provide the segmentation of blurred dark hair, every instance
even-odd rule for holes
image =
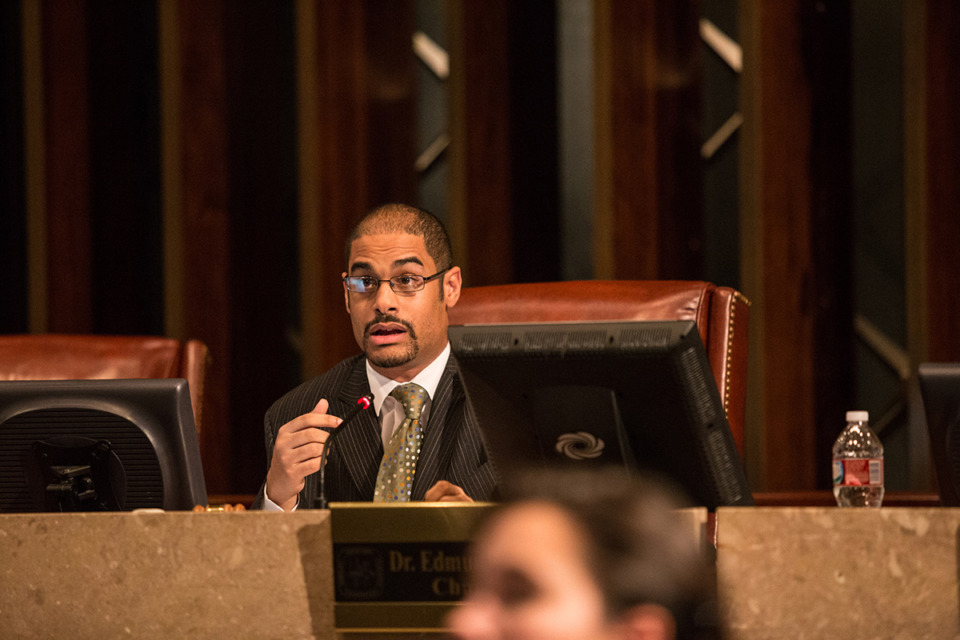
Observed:
[[[569,515],[582,534],[586,564],[605,598],[608,615],[614,619],[637,605],[648,603],[661,605],[672,613],[677,626],[677,638],[722,638],[718,622],[715,571],[703,536],[676,510],[689,506],[687,498],[672,485],[659,477],[630,475],[623,467],[597,470],[540,470],[528,472],[505,483],[504,502],[498,513],[516,503],[542,502],[557,506]]]

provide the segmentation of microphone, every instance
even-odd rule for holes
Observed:
[[[336,436],[342,431],[345,426],[364,410],[371,406],[373,397],[371,393],[358,398],[357,404],[344,418],[338,427],[331,429],[325,429],[329,434],[324,446],[321,456],[319,487],[319,494],[315,503],[315,508],[324,509],[328,509],[328,503],[325,496],[325,469],[328,452],[331,447]]]

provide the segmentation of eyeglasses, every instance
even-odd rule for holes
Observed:
[[[411,294],[423,290],[426,283],[441,276],[449,270],[448,268],[427,277],[411,274],[405,274],[382,280],[372,276],[347,276],[343,278],[347,291],[357,293],[374,293],[378,290],[381,283],[388,282],[393,292],[403,294]]]

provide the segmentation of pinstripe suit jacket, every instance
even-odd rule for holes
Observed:
[[[412,489],[412,500],[423,500],[425,492],[439,480],[446,480],[461,487],[473,500],[490,500],[495,498],[497,479],[481,439],[476,420],[465,396],[454,358],[451,354],[431,403]],[[380,463],[384,453],[378,417],[370,410],[364,411],[339,434],[329,452],[325,472],[326,496],[329,501],[372,501]],[[359,397],[370,392],[363,354],[343,361],[324,374],[300,385],[279,399],[265,414],[265,433],[267,460],[271,460],[273,448],[278,429],[291,420],[312,410],[320,399],[326,398],[330,404],[329,413],[342,416],[355,406]],[[298,508],[313,507],[318,494],[319,472],[306,477]],[[262,508],[264,491],[262,486],[252,508]]]

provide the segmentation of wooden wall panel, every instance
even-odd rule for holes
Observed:
[[[513,248],[511,282],[555,281],[561,279],[561,242],[558,74],[558,57],[562,54],[558,48],[557,2],[553,0],[527,0],[511,3],[508,29],[510,58],[509,89],[511,136],[511,156],[510,171]],[[589,212],[580,211],[579,215],[588,216]]]
[[[301,302],[303,358],[303,378],[319,374],[340,360],[358,352],[344,305],[340,275],[345,269],[344,246],[355,220],[374,206],[393,201],[414,202],[416,193],[415,156],[415,60],[411,51],[413,8],[412,2],[363,2],[335,3],[301,0],[298,4],[298,55],[303,68],[298,72],[300,117],[300,168],[312,173],[300,176],[300,270],[303,283]]]
[[[0,168],[0,209],[5,213],[0,218],[0,299],[8,301],[4,313],[0,315],[0,332],[21,333],[27,331],[27,306],[10,301],[27,301],[26,164],[25,129],[23,125],[26,104],[25,95],[25,66],[26,54],[23,12],[19,2],[0,3],[0,84],[5,88],[0,97]],[[39,49],[39,42],[35,39],[32,45],[33,50]],[[38,55],[34,61],[39,66]]]
[[[25,119],[30,136],[27,169],[31,191],[42,190],[43,198],[29,198],[32,331],[122,333],[162,333],[158,143],[156,95],[156,26],[150,5],[115,2],[53,2],[24,5],[26,22],[39,21],[39,29],[25,28],[38,60],[28,71],[29,98]]]
[[[922,98],[925,102],[925,163],[924,190],[927,245],[922,259],[926,261],[928,340],[926,358],[935,361],[960,361],[960,250],[960,215],[957,208],[960,200],[960,85],[956,81],[960,68],[960,6],[952,2],[928,0],[925,4],[925,28],[926,52],[924,73],[926,85]]]
[[[802,42],[801,57],[806,67],[811,92],[810,135],[810,200],[812,279],[812,308],[816,365],[814,378],[815,436],[813,458],[815,485],[819,489],[831,488],[832,446],[843,425],[846,411],[852,409],[855,389],[854,276],[853,140],[852,35],[850,2],[841,0],[827,3],[804,2],[801,8]]]
[[[595,276],[601,278],[666,279],[701,278],[703,258],[702,166],[699,154],[699,102],[700,98],[698,8],[695,2],[662,3],[649,0],[638,2],[600,0],[595,3],[595,144],[596,150],[595,193]]]
[[[289,339],[298,325],[296,310],[298,300],[296,138],[295,96],[293,3],[288,0],[268,3],[226,3],[224,16],[227,69],[229,204],[231,355],[230,380],[231,456],[242,464],[234,464],[232,484],[237,492],[257,492],[267,468],[262,433],[263,415],[277,398],[299,383],[299,353]]]
[[[164,114],[164,214],[167,227],[167,312],[168,332],[176,337],[202,339],[211,351],[211,362],[205,391],[204,424],[200,435],[207,486],[209,493],[231,492],[233,410],[229,401],[232,339],[228,157],[228,148],[223,3],[217,0],[199,3],[184,0],[159,5],[163,36],[161,47],[166,64],[163,68]]]
[[[46,198],[30,211],[32,281],[29,285],[35,294],[30,323],[32,331],[71,332],[88,332],[93,329],[91,271],[89,93],[87,2],[56,1],[40,3],[42,72],[42,139],[36,142],[42,145],[43,169],[41,179]],[[28,112],[27,118],[37,116]]]
[[[960,340],[956,331],[960,323],[960,254],[955,250],[960,244],[960,218],[956,210],[960,169],[960,130],[955,120],[960,106],[960,92],[951,79],[960,71],[960,15],[953,3],[930,0],[912,4],[904,9],[905,83],[904,87],[905,123],[905,191],[907,271],[907,343],[911,363],[960,361]],[[929,442],[917,391],[914,387],[910,441],[910,476],[913,486],[936,486],[930,457]]]
[[[849,41],[846,3],[814,3],[804,0],[776,3],[749,0],[741,3],[741,31],[744,56],[741,103],[745,118],[742,134],[742,267],[744,292],[751,300],[751,360],[747,438],[755,443],[747,455],[756,489],[773,490],[825,488],[829,482],[829,449],[823,443],[836,437],[851,395],[852,359],[848,357],[852,344],[850,308],[837,302],[850,299],[849,231],[851,214],[843,176],[849,175],[848,124],[843,105],[849,105],[849,86],[834,75],[846,73],[842,43]],[[826,6],[823,16],[814,14]]]
[[[560,278],[560,238],[558,140],[556,3],[549,0],[531,0],[522,3],[499,1],[483,3],[450,3],[448,7],[451,72],[449,81],[450,135],[449,226],[457,262],[464,268],[465,286],[555,280]]]
[[[134,332],[153,335],[164,333],[160,156],[158,89],[157,10],[151,3],[131,3],[124,0],[99,0],[89,5],[86,20],[89,36],[88,56],[89,66],[89,175],[92,332],[109,334]]]
[[[799,5],[792,1],[786,11],[774,12],[763,2],[741,3],[741,34],[744,53],[743,97],[741,104],[745,119],[741,141],[745,161],[740,173],[744,193],[742,251],[744,292],[754,302],[751,311],[751,358],[756,365],[750,371],[751,388],[748,394],[756,404],[756,413],[748,415],[748,431],[762,438],[761,455],[747,458],[764,463],[758,487],[769,491],[813,486],[816,470],[812,459],[815,439],[813,396],[813,323],[809,303],[810,240],[809,147],[810,96],[799,57],[800,33],[794,18]]]
[[[514,239],[512,220],[516,213],[512,206],[510,90],[509,1],[493,0],[485,3],[454,3],[450,8],[451,67],[449,84],[451,145],[450,150],[450,230],[458,263],[464,268],[464,281],[466,286],[511,282],[514,274],[513,265]]]
[[[367,199],[375,206],[387,202],[416,202],[417,188],[417,174],[414,166],[417,152],[416,64],[411,45],[414,28],[414,2],[367,2],[362,35],[363,55],[366,67],[365,92],[367,119],[365,123],[367,129],[365,154],[367,159],[368,187]]]

